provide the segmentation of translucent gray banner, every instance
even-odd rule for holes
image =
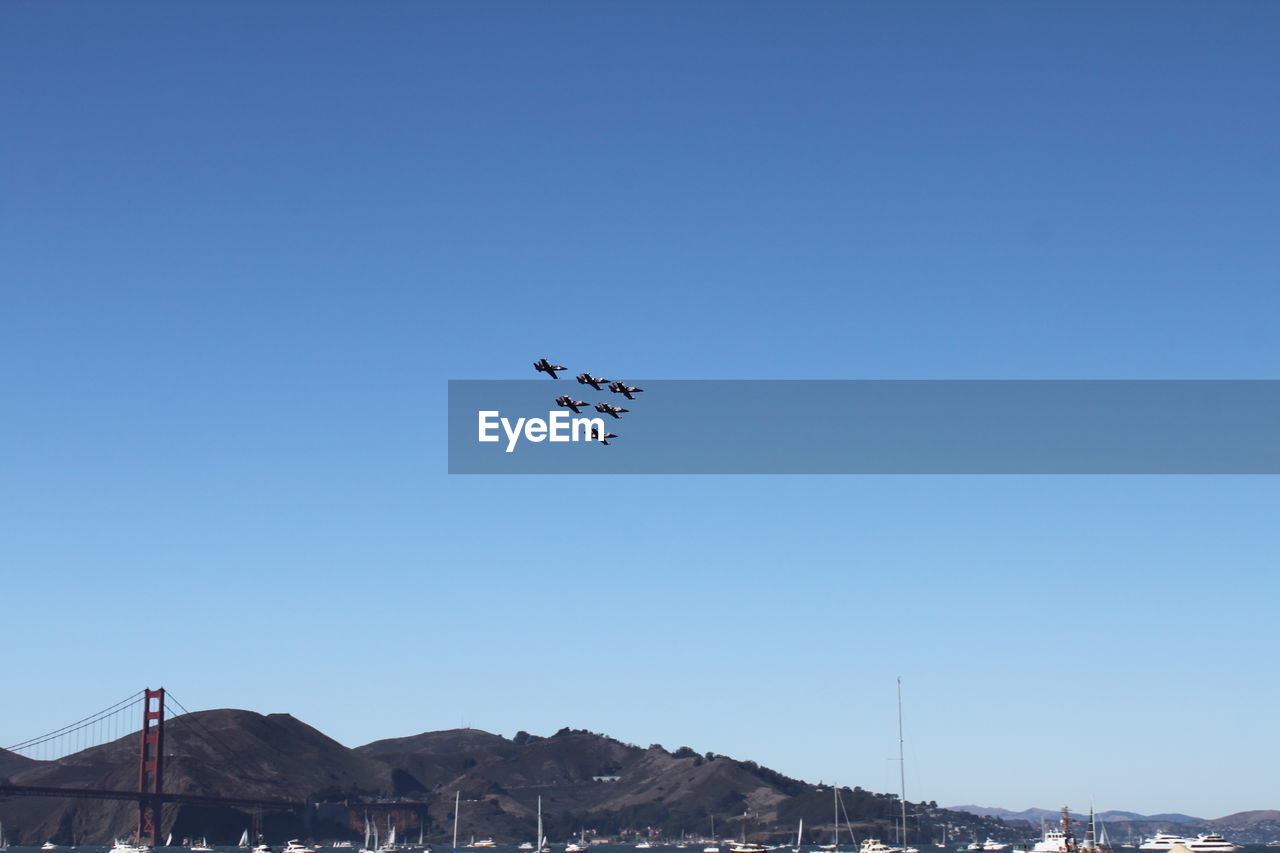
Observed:
[[[638,380],[631,399],[565,378],[502,381],[458,380],[449,381],[449,472],[459,474],[825,474],[1280,474],[1280,381],[1086,381]],[[580,415],[555,401],[563,395],[579,405]],[[596,403],[629,411],[597,411]]]

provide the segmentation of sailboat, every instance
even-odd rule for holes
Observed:
[[[711,816],[711,842],[703,848],[703,853],[720,853],[720,849],[718,843],[715,832],[715,828],[714,813]]]
[[[585,825],[580,830],[580,837],[578,842],[571,842],[565,846],[565,853],[582,853],[587,850],[585,835]]]
[[[458,815],[460,803],[460,791],[455,793],[455,808],[453,818],[452,853],[459,853],[458,848]]]
[[[818,845],[818,850],[838,850],[839,810],[839,786],[833,784],[833,836],[831,844],[823,845]]]
[[[0,821],[0,853],[2,853],[8,849],[8,845],[5,839],[3,831],[3,825]]]
[[[388,833],[386,843],[377,848],[378,853],[390,853],[397,849],[396,832],[396,828],[393,821],[392,814],[387,814]]]
[[[800,853],[802,845],[803,827],[804,825],[802,816],[799,821],[799,825],[795,845],[792,849],[794,853]]]
[[[542,798],[538,795],[537,822],[537,832],[536,853],[549,853],[549,848],[546,837],[544,833],[542,815]]]
[[[249,842],[249,832],[246,828],[242,833],[237,846],[241,849],[248,849],[250,845]]]

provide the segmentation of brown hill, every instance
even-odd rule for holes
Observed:
[[[287,714],[262,715],[241,710],[214,710],[170,719],[166,729],[165,791],[176,793],[254,797],[291,800],[315,800],[332,792],[379,793],[389,789],[391,772],[386,765],[363,757]],[[132,836],[136,826],[136,805],[126,802],[40,798],[22,798],[0,803],[0,817],[11,840],[40,843],[49,839],[68,844]],[[137,785],[137,734],[132,735],[50,762],[40,762],[10,776],[11,783],[38,786],[134,790]],[[161,831],[213,836],[220,831],[236,838],[247,825],[244,815],[234,810],[165,806]],[[213,826],[187,826],[194,821]]]
[[[41,763],[37,761],[7,750],[0,748],[0,779],[6,779],[18,773],[31,768]]]
[[[279,799],[310,803],[304,811],[267,814],[262,825],[267,838],[355,839],[368,811],[381,828],[392,822],[404,836],[424,832],[438,842],[449,837],[456,791],[463,797],[459,820],[461,835],[490,836],[509,843],[533,839],[537,798],[542,796],[547,835],[564,840],[584,828],[603,836],[630,837],[649,831],[669,836],[706,834],[714,818],[718,836],[789,840],[803,816],[811,843],[830,839],[832,792],[754,764],[683,748],[671,752],[657,745],[643,748],[587,731],[564,729],[549,738],[520,733],[513,739],[467,728],[379,741],[352,750],[286,714],[265,715],[228,709],[184,715],[166,723],[166,792]],[[100,843],[133,834],[137,807],[127,802],[16,797],[0,804],[0,817],[11,840],[23,842]],[[20,761],[11,781],[18,784],[128,790],[136,786],[137,734],[51,762]],[[238,809],[168,805],[161,814],[161,834],[201,837],[223,844],[234,842],[252,821]],[[933,837],[933,827],[949,822],[954,837],[1006,837],[1010,830],[997,820],[939,810],[932,804],[911,804],[922,837]],[[899,811],[896,797],[846,788],[842,799],[856,830],[863,834],[886,833]]]

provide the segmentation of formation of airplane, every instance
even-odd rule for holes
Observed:
[[[566,370],[565,366],[554,365],[550,364],[546,358],[542,358],[534,362],[535,369],[539,372],[547,372],[553,379],[558,378],[556,371]]]
[[[576,401],[567,395],[563,395],[556,398],[556,402],[558,406],[572,409],[575,414],[581,414],[580,407],[587,405],[586,401]]]
[[[609,384],[609,390],[615,393],[620,393],[630,400],[634,400],[633,393],[643,392],[644,389],[632,386],[628,386],[621,382],[616,381]]]
[[[609,414],[615,418],[620,419],[620,413],[625,413],[629,411],[628,409],[616,407],[604,402],[596,403],[595,409],[599,412]]]
[[[610,382],[606,379],[592,376],[588,373],[580,373],[576,378],[580,384],[591,385],[596,392],[601,390],[600,384]]]
[[[628,385],[620,381],[613,381],[584,372],[577,375],[576,379],[579,384],[591,386],[596,391],[602,390],[602,385],[607,385],[609,391],[623,395],[629,400],[635,400],[634,393],[642,393],[644,389]],[[551,364],[546,357],[537,360],[533,363],[536,371],[547,374],[554,379],[558,379],[557,371],[568,370],[565,366]],[[576,414],[581,414],[581,408],[589,404],[585,401],[574,400],[570,395],[561,395],[554,400],[558,406],[571,409]],[[596,411],[620,420],[621,414],[629,412],[626,408],[619,407],[603,402],[597,402],[594,407]],[[591,434],[592,440],[599,440],[601,444],[608,445],[610,438],[616,438],[617,434],[607,432],[600,434],[598,430],[593,428]]]

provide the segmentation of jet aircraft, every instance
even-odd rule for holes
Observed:
[[[556,398],[555,402],[558,406],[572,409],[575,414],[581,414],[580,407],[588,405],[585,401],[576,401],[567,395],[563,395]]]
[[[625,413],[630,410],[613,406],[610,404],[601,402],[596,404],[595,409],[599,412],[609,414],[615,418],[620,418],[620,413]]]
[[[633,392],[643,392],[643,389],[636,387],[628,386],[621,382],[617,381],[610,383],[608,387],[611,392],[624,394],[628,400],[634,400]]]
[[[576,379],[580,384],[591,385],[597,391],[601,390],[600,383],[607,383],[609,380],[603,378],[591,376],[588,372],[577,375]]]
[[[606,432],[602,435],[600,434],[599,430],[593,427],[591,433],[591,438],[594,440],[599,440],[602,445],[609,445],[608,438],[616,438],[617,434]]]
[[[553,379],[558,378],[556,372],[557,371],[568,369],[563,366],[554,365],[550,364],[546,358],[542,358],[534,362],[536,371],[548,373]]]

